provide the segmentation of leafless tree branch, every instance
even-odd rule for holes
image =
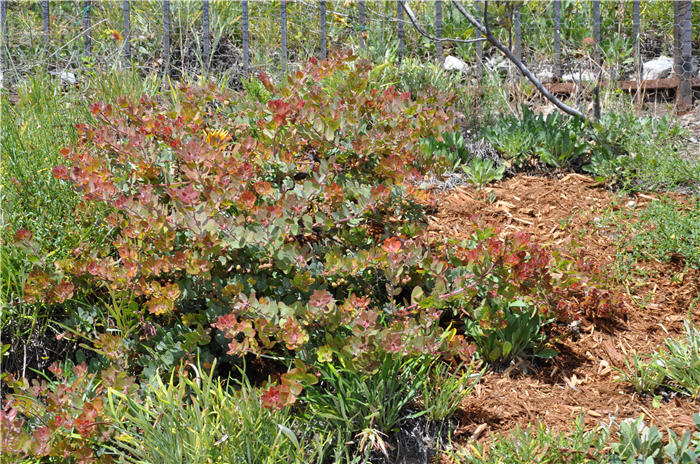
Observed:
[[[544,86],[520,60],[504,45],[495,37],[491,33],[480,21],[467,12],[458,0],[452,0],[452,2],[460,13],[478,30],[484,35],[486,39],[503,53],[520,71],[537,89],[540,93],[558,108],[565,113],[578,118],[590,124],[590,119],[578,110],[563,103],[547,90]],[[403,4],[406,0],[400,0]]]

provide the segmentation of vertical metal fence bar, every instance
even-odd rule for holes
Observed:
[[[281,0],[280,12],[281,28],[281,54],[282,70],[286,75],[287,69],[287,17],[286,0]]]
[[[476,70],[477,79],[481,79],[483,72],[483,41],[478,41],[475,45],[476,53],[477,57]],[[474,5],[477,11],[477,17],[480,17],[482,14],[481,3],[479,0],[475,0]],[[476,32],[476,38],[480,38],[482,33],[478,30]]]
[[[44,46],[48,49],[50,42],[50,21],[49,0],[43,0],[42,3],[43,28],[44,42]]]
[[[169,76],[170,70],[170,4],[169,0],[163,0],[163,21],[164,25],[163,38],[163,78]]]
[[[91,26],[91,0],[84,0],[83,5],[83,27],[85,54],[90,57],[92,51],[91,36],[90,30]]]
[[[7,67],[8,41],[7,16],[7,4],[8,0],[0,0],[0,31],[2,38],[2,43],[0,47],[0,87],[5,88],[7,87],[8,80],[7,75],[8,68]]]
[[[677,2],[680,19],[679,24],[680,58],[679,86],[677,92],[677,107],[679,111],[684,111],[692,109],[692,73],[693,69],[692,56],[692,0],[683,0]]]
[[[358,8],[360,35],[360,44],[362,48],[366,48],[365,31],[365,0],[358,0]]]
[[[209,0],[202,0],[202,58],[203,70],[205,74],[209,73],[211,53],[210,28],[209,27]]]
[[[248,4],[248,0],[242,0],[242,35],[243,57],[243,73],[246,78],[248,77],[250,72],[249,51],[249,27]]]
[[[319,0],[320,32],[321,35],[320,40],[320,59],[325,60],[327,57],[327,35],[326,12],[326,4],[325,0]]]
[[[435,35],[438,39],[442,38],[442,0],[435,0]],[[436,57],[439,64],[442,64],[443,58],[442,41],[437,41],[435,46],[436,48]]]
[[[673,52],[674,64],[673,71],[678,75],[681,62],[680,30],[680,13],[679,9],[680,1],[673,0],[673,15],[674,19],[673,26]]]
[[[130,40],[131,36],[130,25],[130,0],[123,0],[123,14],[124,34],[123,38],[124,42],[124,55],[126,66],[130,66],[131,62],[131,51]]]
[[[517,2],[514,7],[513,16],[513,41],[514,53],[517,58],[522,61],[522,35],[521,12],[521,4]]]
[[[403,9],[400,3],[396,1],[396,13],[398,32],[398,41],[399,39],[398,48],[398,59],[400,63],[404,57],[405,49],[404,33],[403,14]]]
[[[641,79],[640,35],[640,0],[633,0],[633,24],[634,46],[634,67],[635,79]]]
[[[561,29],[561,0],[554,0],[553,9],[554,7],[554,66],[553,73],[556,79],[560,79],[562,75],[561,58],[561,35],[560,37]]]
[[[593,0],[592,5],[593,39],[594,37],[594,51],[593,56],[596,66],[600,68],[601,64],[601,56],[600,47],[601,35],[600,12],[600,0]]]

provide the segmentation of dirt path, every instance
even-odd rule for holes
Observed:
[[[665,262],[637,262],[638,269],[649,272],[644,281],[634,280],[620,286],[628,313],[628,320],[615,327],[601,327],[583,320],[578,337],[566,336],[557,347],[561,354],[542,368],[524,364],[499,373],[488,373],[473,395],[462,404],[456,438],[464,442],[479,429],[481,438],[486,439],[492,434],[510,430],[517,424],[523,426],[541,421],[554,429],[566,430],[574,417],[584,411],[588,425],[634,417],[643,413],[650,422],[679,430],[693,427],[692,413],[700,411],[700,403],[679,395],[654,407],[652,397],[638,395],[625,384],[615,381],[619,374],[612,367],[623,367],[633,352],[649,353],[658,349],[665,338],[683,333],[683,321],[692,301],[700,296],[700,270],[685,269],[680,261]],[[519,175],[481,191],[462,187],[438,196],[438,212],[431,220],[430,229],[436,236],[467,237],[472,233],[475,219],[480,225],[500,228],[503,235],[517,231],[531,233],[535,242],[555,248],[565,255],[580,256],[609,270],[622,239],[616,229],[605,224],[601,216],[610,208],[642,208],[657,195],[639,194],[632,197],[621,196],[598,185],[589,177],[571,173],[559,179]],[[694,310],[693,321],[700,325],[700,313]]]

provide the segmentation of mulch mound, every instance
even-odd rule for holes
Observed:
[[[642,261],[635,263],[645,278],[618,285],[628,312],[627,320],[613,326],[583,320],[578,336],[565,336],[557,347],[560,353],[553,361],[536,366],[525,361],[500,372],[488,372],[473,394],[461,406],[456,439],[465,441],[471,437],[486,440],[494,433],[506,432],[517,426],[535,425],[539,420],[555,430],[566,431],[575,417],[584,413],[586,424],[591,426],[645,414],[647,422],[679,431],[693,428],[692,412],[700,412],[700,403],[683,396],[667,396],[666,401],[655,407],[651,396],[637,394],[626,384],[616,381],[619,374],[613,367],[623,368],[633,353],[647,354],[659,350],[665,338],[681,336],[684,331],[683,322],[693,302],[700,294],[700,270],[685,267],[678,259],[667,263],[656,261]],[[502,235],[518,231],[529,233],[538,244],[553,248],[566,255],[584,257],[609,272],[623,238],[616,228],[605,225],[602,216],[607,209],[642,208],[657,197],[652,194],[622,196],[599,185],[592,178],[577,174],[569,174],[559,179],[519,175],[482,190],[461,187],[437,196],[438,211],[430,220],[430,231],[437,240],[443,237],[468,238],[476,226],[498,229]],[[700,312],[693,311],[694,322],[700,325]]]

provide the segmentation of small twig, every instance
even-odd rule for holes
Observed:
[[[483,38],[470,39],[466,40],[465,39],[449,38],[439,38],[431,35],[420,26],[412,10],[405,0],[399,0],[400,3],[410,20],[414,27],[420,34],[429,39],[433,41],[441,43],[444,42],[467,43],[472,43],[487,40],[485,37]]]

